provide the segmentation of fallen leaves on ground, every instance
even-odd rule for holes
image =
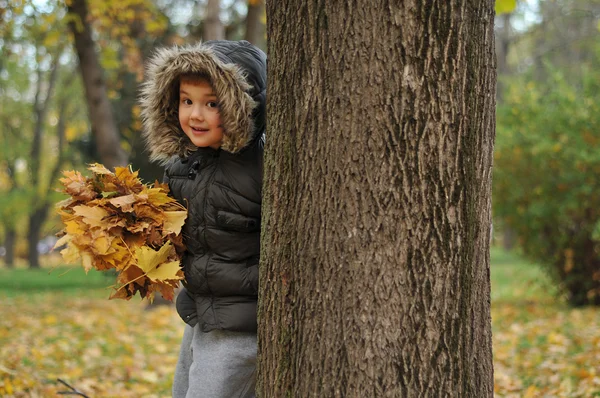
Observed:
[[[577,398],[600,397],[600,308],[571,309],[549,300],[533,302],[504,302],[492,303],[495,396],[515,398],[552,397],[573,397]]]
[[[0,397],[52,397],[67,389],[56,381],[59,377],[90,397],[134,397],[138,398],[169,397],[183,326],[173,306],[161,306],[151,311],[143,311],[145,304],[138,301],[107,301],[102,293],[86,298],[56,293],[39,293],[4,297],[0,293]],[[587,398],[600,397],[600,308],[569,309],[551,300],[533,301],[511,300],[492,302],[495,396],[508,398],[557,397]]]
[[[85,177],[76,171],[64,171],[62,180],[63,192],[71,196],[58,204],[60,217],[64,225],[61,239],[56,243],[56,247],[67,246],[60,252],[69,264],[82,262],[86,272],[93,268],[100,270],[116,270],[118,274],[114,293],[111,298],[129,299],[137,293],[151,301],[157,291],[167,300],[173,300],[175,289],[184,275],[178,264],[184,249],[180,232],[187,215],[185,208],[169,195],[168,185],[155,182],[152,186],[141,183],[137,172],[133,172],[127,167],[116,167],[114,173],[100,164],[92,164],[88,169],[93,173],[92,177]]]
[[[171,397],[170,390],[184,324],[177,315],[173,306],[158,306],[150,311],[143,311],[147,304],[137,301],[108,301],[104,297],[82,298],[57,293],[49,294],[21,295],[14,297],[0,297],[0,312],[2,319],[0,326],[0,397],[53,397],[68,389],[57,382],[58,377],[90,397]]]

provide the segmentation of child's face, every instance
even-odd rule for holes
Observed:
[[[179,121],[182,129],[196,147],[210,147],[217,150],[221,145],[223,135],[223,131],[221,123],[220,112],[216,97],[209,82],[205,80],[193,81],[187,81],[183,80],[180,82],[179,99]]]

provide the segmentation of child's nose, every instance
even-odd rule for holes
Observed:
[[[195,119],[199,119],[202,120],[203,118],[203,113],[201,107],[202,106],[193,106],[191,116],[191,118]]]

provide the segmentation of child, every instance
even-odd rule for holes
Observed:
[[[177,311],[186,324],[173,384],[173,397],[254,397],[257,344],[257,307],[262,168],[265,126],[266,84],[266,54],[246,41],[210,41],[196,46],[178,47],[159,50],[149,63],[147,81],[142,88],[141,103],[145,138],[151,159],[166,164],[165,177],[173,196],[188,208],[188,217],[182,231],[186,249],[181,262],[185,275],[184,287],[176,299]]]

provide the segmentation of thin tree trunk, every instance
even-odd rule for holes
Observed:
[[[31,214],[29,218],[27,234],[28,250],[28,262],[30,268],[40,268],[39,255],[37,248],[37,245],[40,240],[42,226],[48,215],[49,203],[43,203]]]
[[[49,87],[44,91],[42,88],[45,75],[38,64],[37,81],[35,97],[33,108],[33,113],[35,117],[32,146],[30,154],[29,165],[31,176],[31,184],[37,192],[40,182],[40,168],[42,155],[41,151],[44,135],[44,125],[46,116],[56,81],[60,57],[62,53],[63,49],[59,48],[53,59],[47,83]],[[41,198],[35,195],[31,201],[31,212],[29,215],[29,219],[27,235],[28,247],[28,263],[31,268],[40,268],[39,257],[37,247],[40,237],[40,231],[47,216],[48,208],[47,198]]]
[[[221,40],[225,38],[225,30],[222,22],[220,18],[220,10],[221,12],[220,0],[208,0],[205,11],[204,27],[203,34],[203,38],[205,41],[210,40]]]
[[[490,307],[489,244],[491,221],[491,169],[495,122],[494,1],[466,2],[462,0],[385,2],[281,1],[267,3],[269,70],[267,132],[263,201],[263,222],[259,304],[259,359],[258,394],[262,397],[493,397],[493,380]]]
[[[510,71],[508,60],[508,55],[512,39],[512,26],[511,22],[512,14],[508,13],[499,17],[502,21],[502,27],[496,35],[496,44],[497,72],[498,76],[506,78]],[[497,101],[500,102],[502,98],[504,87],[502,80],[500,78],[497,84]]]
[[[257,46],[263,48],[266,40],[265,31],[265,27],[262,21],[262,17],[264,14],[264,6],[265,8],[264,0],[249,0],[247,8],[248,8],[246,19],[246,28],[245,39]]]
[[[127,155],[121,147],[120,142],[120,136],[107,93],[102,69],[99,62],[88,19],[88,12],[86,0],[73,0],[68,7],[68,11],[76,18],[70,20],[69,25],[75,40],[75,48],[78,56],[80,70],[83,80],[92,130],[97,146],[97,152],[102,163],[109,168],[126,165],[128,161]]]
[[[30,214],[29,219],[27,236],[28,244],[28,263],[31,268],[40,268],[39,256],[37,245],[41,237],[42,228],[47,218],[51,204],[49,197],[52,187],[52,183],[50,183],[44,195],[34,203],[36,207],[32,214]],[[49,175],[49,181],[53,182],[57,179],[63,166],[65,158],[65,137],[66,125],[68,117],[66,114],[67,98],[62,97],[58,105],[59,116],[56,129],[58,140],[58,156],[55,164]]]
[[[8,217],[4,220],[5,236],[4,246],[6,251],[5,256],[5,265],[10,268],[14,267],[15,263],[15,249],[17,241],[17,234],[15,226],[17,221],[12,217]],[[18,184],[15,173],[16,173],[16,167],[13,161],[7,161],[5,165],[5,172],[10,181],[10,189],[9,193],[13,193],[16,191]],[[4,126],[7,131],[10,130],[10,126]]]
[[[17,236],[16,229],[12,226],[5,226],[5,237],[4,246],[6,251],[5,254],[4,261],[7,268],[13,268],[15,263],[15,248]]]

